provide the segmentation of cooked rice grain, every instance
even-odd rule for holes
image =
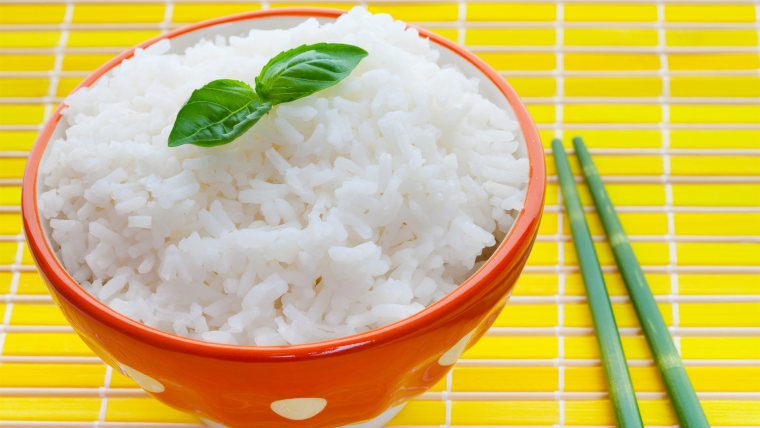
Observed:
[[[518,154],[518,126],[511,114],[493,105],[478,93],[478,82],[450,66],[439,66],[437,50],[403,23],[356,8],[333,23],[322,25],[311,19],[290,30],[252,30],[248,36],[201,41],[181,54],[170,53],[170,41],[161,41],[127,60],[90,86],[67,97],[63,120],[68,127],[65,138],[50,143],[40,169],[39,208],[55,250],[67,270],[88,292],[122,314],[161,330],[208,341],[262,346],[305,343],[349,335],[385,325],[411,315],[449,293],[471,273],[480,254],[503,238],[523,203],[529,168],[527,159]],[[193,90],[216,78],[252,81],[271,56],[299,45],[325,41],[351,43],[370,52],[348,78],[331,88],[292,103],[277,106],[254,127],[231,144],[214,148],[166,146],[175,116]]]

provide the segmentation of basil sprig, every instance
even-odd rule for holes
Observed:
[[[215,80],[194,91],[186,103],[179,111],[168,140],[168,146],[174,147],[186,144],[209,147],[227,144],[248,130],[275,105],[300,99],[336,84],[348,76],[368,52],[351,44],[319,43],[311,45],[305,45],[280,53],[270,60],[255,79],[255,90],[243,81],[225,79]]]

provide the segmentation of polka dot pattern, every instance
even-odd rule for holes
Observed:
[[[228,428],[227,426],[210,420],[204,418],[200,418],[208,428]]]
[[[201,421],[209,428],[228,428],[227,425],[223,425],[218,422],[215,422],[209,419],[203,418],[201,418]]]
[[[358,423],[351,424],[342,426],[337,428],[380,428],[385,427],[387,422],[388,422],[402,410],[406,403],[402,403],[388,409],[384,412],[378,416],[370,420]]]
[[[475,332],[475,330],[472,330],[455,344],[454,346],[447,351],[439,358],[438,363],[442,366],[449,366],[454,364],[463,352],[466,346]]]
[[[322,398],[291,398],[272,402],[270,406],[275,413],[287,419],[294,420],[306,420],[320,413],[325,408],[327,401]]]
[[[125,374],[136,382],[142,388],[149,392],[156,393],[160,393],[165,390],[164,385],[157,380],[134,369],[128,366],[123,364],[119,364],[119,365]]]

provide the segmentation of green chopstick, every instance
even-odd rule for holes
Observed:
[[[602,365],[605,372],[609,395],[617,427],[643,427],[643,425],[623,350],[619,334],[599,263],[585,218],[568,160],[560,139],[554,139],[552,143],[553,153],[560,185],[581,270],[596,336],[600,350]]]
[[[680,425],[685,428],[706,427],[710,426],[687,374],[640,266],[603,184],[599,174],[581,137],[574,137],[573,142],[576,155],[580,163],[597,211],[614,254],[615,259],[656,364],[660,372]]]

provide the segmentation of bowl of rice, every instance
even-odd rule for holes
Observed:
[[[80,337],[101,358],[165,404],[196,415],[215,427],[380,427],[395,415],[405,402],[429,389],[444,377],[464,351],[484,335],[506,303],[536,237],[544,200],[545,166],[537,129],[515,92],[491,67],[459,46],[432,33],[359,8],[346,11],[309,8],[283,8],[239,14],[184,27],[147,41],[117,56],[84,80],[48,120],[30,155],[22,186],[22,213],[28,245],[53,298]],[[194,89],[215,78],[250,82],[272,56],[300,45],[319,42],[350,43],[369,53],[345,80],[319,93],[275,108],[234,142],[221,147],[167,146],[167,140],[177,113]]]

